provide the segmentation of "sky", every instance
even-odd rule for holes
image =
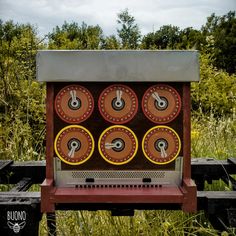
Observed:
[[[37,27],[39,35],[43,36],[49,32],[51,32],[56,25],[61,26],[64,21],[71,22],[77,22],[80,26],[83,21],[89,25],[98,25],[102,28],[105,35],[116,34],[116,30],[118,26],[117,21],[117,14],[128,7],[129,12],[135,19],[143,35],[149,32],[157,31],[161,26],[170,24],[178,27],[181,29],[188,27],[192,27],[196,29],[200,29],[202,25],[206,23],[207,17],[214,13],[220,16],[232,11],[236,11],[236,0],[0,0],[0,17],[3,21],[12,20],[16,23],[30,23]]]

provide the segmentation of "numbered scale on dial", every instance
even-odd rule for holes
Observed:
[[[54,146],[55,151],[58,157],[64,162],[70,165],[78,165],[83,163],[87,161],[91,156],[94,150],[94,140],[90,132],[85,128],[81,126],[77,125],[71,125],[62,129],[57,135],[55,139]]]
[[[155,123],[160,124],[164,124],[170,122],[175,119],[178,115],[181,109],[181,99],[178,93],[175,89],[170,86],[162,84],[158,85],[155,85],[149,88],[144,94],[142,101],[142,108],[145,115],[148,119]]]
[[[82,86],[78,85],[69,85],[60,90],[57,95],[55,99],[55,108],[56,112],[61,119],[66,122],[69,123],[75,124],[76,123],[80,123],[84,121],[89,118],[93,111],[94,107],[94,101],[92,96],[88,89]]]
[[[180,139],[178,135],[172,128],[165,126],[156,126],[148,130],[144,136],[142,143],[142,149],[145,156],[148,160],[155,164],[166,164],[171,162],[176,159],[179,154],[181,147],[181,143]]]
[[[104,119],[108,121],[109,122],[116,124],[123,124],[128,122],[134,117],[137,112],[138,108],[138,101],[137,97],[135,93],[132,89],[127,86],[118,84],[116,84],[108,87],[101,93],[98,104],[99,110]]]
[[[98,147],[100,154],[103,158],[106,161],[111,164],[118,165],[126,164],[132,160],[136,154],[138,149],[138,141],[136,136],[132,130],[124,126],[119,125],[115,125],[110,127],[105,130],[104,130],[99,139],[98,143]]]

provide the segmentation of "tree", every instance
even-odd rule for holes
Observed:
[[[192,49],[201,50],[203,45],[205,44],[205,41],[203,36],[202,35],[201,31],[192,28],[192,27],[188,27],[180,31],[180,41],[178,44],[178,48],[181,49]]]
[[[45,94],[44,85],[39,83],[35,82],[36,68],[36,52],[43,47],[42,41],[37,35],[36,28],[29,24],[16,24],[12,21],[4,22],[0,20],[0,122],[0,158],[21,158],[24,156],[31,159],[31,153],[44,152],[42,143],[43,137],[42,132],[45,128],[44,117],[44,104]]]
[[[192,90],[191,94],[192,98],[192,107],[194,111],[199,111],[199,107],[203,112],[203,113],[208,114],[212,113],[218,116],[235,113],[234,109],[236,104],[236,96],[235,98],[236,90],[236,75],[230,75],[226,72],[221,70],[217,70],[212,64],[211,60],[207,54],[201,54],[200,61],[201,59],[200,66],[200,75],[201,79],[200,79],[199,83],[192,83],[191,86]]]
[[[180,41],[180,31],[178,27],[170,25],[163,25],[159,30],[154,33],[150,33],[146,35],[143,39],[142,44],[142,48],[149,49],[149,48],[166,49],[176,49],[178,44]]]
[[[207,18],[207,22],[202,28],[202,32],[207,42],[206,52],[212,55],[213,60],[213,64],[219,69],[223,69],[230,73],[236,73],[236,19],[235,12],[231,11],[225,15],[221,16],[217,16],[214,14]]]
[[[0,73],[1,89],[3,89],[3,93],[4,95],[3,99],[7,101],[10,95],[14,93],[14,89],[16,89],[19,84],[15,83],[20,80],[27,79],[31,80],[35,78],[35,74],[36,69],[35,64],[36,52],[39,47],[39,40],[36,35],[36,29],[32,26],[28,24],[24,25],[15,24],[11,21],[4,22],[0,20]]]
[[[101,44],[102,37],[103,37],[102,33],[102,29],[98,25],[94,26],[89,26],[83,22],[80,27],[77,23],[74,22],[70,23],[64,22],[64,23],[61,27],[57,26],[53,29],[53,31],[49,36],[49,48],[52,49],[99,49]]]
[[[143,37],[141,45],[141,49],[157,49],[158,47],[158,45],[156,45],[156,37],[155,33],[151,32],[153,33],[149,33]]]
[[[121,47],[119,40],[117,39],[115,35],[110,35],[112,36],[104,37],[106,38],[102,39],[102,42],[101,49],[120,49]]]
[[[119,29],[117,29],[118,35],[121,40],[122,46],[125,49],[137,49],[141,38],[141,34],[139,28],[137,24],[135,24],[135,18],[129,14],[128,9],[125,9],[125,10],[119,13],[118,15],[118,19],[117,21],[120,26],[121,24],[121,28]]]

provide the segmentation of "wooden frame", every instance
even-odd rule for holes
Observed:
[[[83,189],[54,187],[54,169],[53,164],[54,150],[53,148],[54,138],[54,83],[48,82],[47,87],[46,123],[46,130],[47,134],[46,141],[46,178],[41,187],[41,212],[55,212],[55,204],[66,204],[75,203],[79,204],[92,203],[109,203],[114,205],[123,203],[154,204],[164,204],[169,203],[178,205],[186,212],[196,212],[197,208],[196,184],[191,179],[191,158],[190,154],[191,150],[190,115],[191,106],[190,95],[190,83],[188,82],[181,83],[183,90],[183,95],[182,99],[183,107],[183,154],[184,158],[183,169],[183,181],[181,187],[166,187],[162,186],[155,188],[126,188],[128,187],[113,189],[115,188],[91,188]]]

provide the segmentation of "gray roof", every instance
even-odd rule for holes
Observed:
[[[144,82],[148,81],[163,82],[184,82],[199,81],[199,64],[198,51],[192,50],[42,50],[37,52],[37,78],[39,81],[58,82],[100,81],[113,82]]]

